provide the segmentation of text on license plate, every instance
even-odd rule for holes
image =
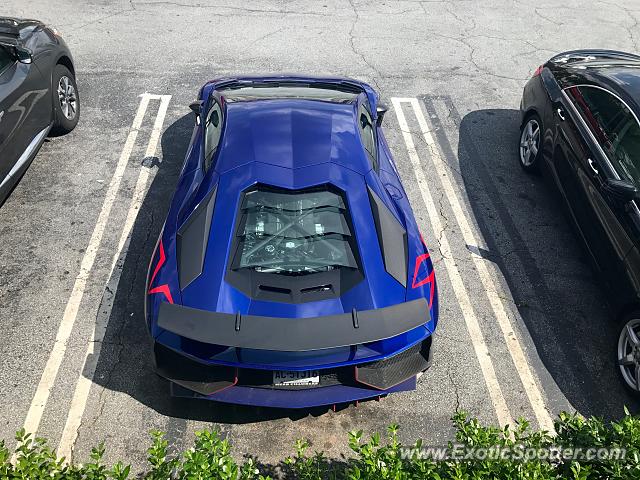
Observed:
[[[274,386],[306,385],[319,385],[319,370],[312,370],[310,371],[273,371],[273,382]]]

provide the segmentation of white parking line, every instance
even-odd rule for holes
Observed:
[[[506,344],[539,425],[542,429],[553,432],[554,428],[553,421],[545,405],[542,393],[538,387],[525,355],[521,344],[508,316],[503,300],[487,267],[487,261],[476,255],[471,255]],[[414,98],[409,100],[414,110],[425,141],[429,149],[430,156],[458,224],[461,228],[464,241],[467,245],[474,245],[487,250],[481,234],[475,235],[469,220],[469,214],[463,202],[459,201],[459,195],[453,187],[448,170],[445,166],[440,149],[434,140],[418,100]],[[436,112],[426,112],[432,114]]]
[[[137,181],[132,198],[131,203],[119,241],[117,250],[114,255],[111,267],[112,271],[123,249],[126,239],[128,238],[145,196],[147,184],[151,172],[151,168],[142,168]],[[157,147],[166,112],[172,95],[163,95],[159,97],[161,102],[145,153],[145,158],[154,157]]]
[[[80,372],[65,425],[57,451],[58,455],[71,461],[74,447],[79,431],[100,356],[102,346],[122,271],[122,267],[128,250],[128,239],[147,191],[147,184],[151,174],[151,168],[142,166],[140,170],[125,222],[121,234],[117,249],[113,256],[112,267],[103,298],[96,315],[96,326],[88,342],[84,365]],[[161,100],[159,108],[147,146],[145,157],[151,157],[155,156],[156,151],[167,110],[171,97],[170,95],[154,96]],[[119,268],[115,269],[117,262]]]
[[[466,289],[460,272],[451,253],[450,244],[442,225],[438,209],[435,204],[410,131],[404,114],[401,107],[401,103],[409,103],[413,106],[413,99],[397,98],[392,98],[392,102],[421,194],[429,216],[432,228],[437,231],[442,232],[440,243],[443,259],[453,290],[463,314],[466,326],[471,338],[472,342],[499,424],[503,426],[508,424],[513,425],[513,421],[498,381],[490,354],[483,335],[475,312]]]
[[[114,203],[128,162],[130,157],[149,102],[149,95],[141,95],[141,100],[112,178],[108,186],[107,192],[93,232],[81,263],[80,270],[77,276],[56,335],[55,342],[45,367],[25,420],[24,428],[27,432],[36,433],[39,427],[49,396],[65,354],[69,338],[77,318],[79,307],[85,292],[87,280],[94,264],[105,230],[112,207]]]

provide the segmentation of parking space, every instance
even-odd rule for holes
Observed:
[[[232,2],[95,1],[89,3],[66,0],[55,10],[46,0],[6,1],[0,14],[38,18],[59,27],[75,55],[82,106],[81,122],[73,134],[48,141],[0,211],[0,438],[10,440],[22,425],[49,438],[62,454],[84,460],[92,446],[105,440],[108,460],[120,458],[139,465],[145,461],[149,430],[162,429],[179,448],[189,443],[195,430],[212,425],[233,441],[238,454],[254,454],[264,464],[275,465],[290,453],[295,439],[304,436],[337,460],[344,453],[347,430],[383,431],[392,421],[401,424],[401,439],[443,444],[452,437],[450,417],[459,407],[490,423],[509,423],[522,416],[545,428],[561,409],[616,418],[625,405],[636,411],[639,403],[625,392],[615,370],[614,349],[617,332],[596,279],[558,201],[543,179],[525,175],[517,164],[516,148],[520,118],[517,108],[523,84],[537,66],[555,52],[587,45],[635,51],[640,12],[602,2],[545,2],[537,6],[494,0],[490,6],[463,1],[307,2],[260,1],[245,9]],[[420,379],[417,390],[338,410],[286,411],[241,407],[169,398],[167,383],[153,373],[142,303],[146,270],[182,165],[194,123],[188,105],[204,81],[231,73],[286,72],[353,76],[372,83],[390,108],[383,127],[423,235],[432,253],[439,282],[441,318],[435,338],[435,365]]]

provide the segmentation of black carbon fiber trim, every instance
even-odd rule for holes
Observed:
[[[407,236],[406,231],[402,225],[390,211],[378,196],[368,187],[369,198],[381,252],[386,271],[399,282],[405,289],[407,285],[407,263],[408,259]]]
[[[230,367],[207,365],[196,361],[178,353],[160,344],[155,343],[154,348],[154,353],[156,370],[159,375],[166,378],[175,383],[203,395],[209,395],[235,384],[237,380],[236,368]]]
[[[191,391],[204,395],[208,395],[234,385],[257,388],[284,390],[301,390],[341,385],[358,387],[362,385],[380,390],[388,389],[427,369],[430,365],[432,352],[431,345],[431,336],[425,340],[399,354],[384,360],[355,366],[349,366],[319,370],[320,377],[318,385],[303,385],[273,386],[273,370],[238,368],[205,364],[175,351],[158,343],[154,344],[155,361],[158,374]]]
[[[358,382],[377,389],[385,390],[398,384],[425,370],[430,366],[431,360],[431,350],[432,338],[428,337],[427,339],[394,356],[380,361],[359,365],[356,368],[356,379]]]
[[[215,202],[217,188],[213,188],[202,200],[195,208],[186,221],[182,224],[177,233],[177,247],[178,268],[180,288],[183,289],[202,273],[203,266],[208,242],[211,223]]]
[[[385,339],[404,333],[430,321],[430,312],[425,297],[384,308],[318,317],[295,318],[269,317],[212,312],[168,303],[161,303],[158,316],[158,326],[183,337],[206,343],[233,347],[281,351],[309,351],[362,344]]]

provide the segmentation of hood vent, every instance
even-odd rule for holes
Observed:
[[[287,295],[291,295],[291,289],[272,286],[266,285],[259,285],[259,288],[261,291],[273,293]]]
[[[303,288],[299,291],[303,294],[316,293],[320,293],[333,292],[333,288],[331,284],[323,284],[325,285],[320,285],[312,287]]]

